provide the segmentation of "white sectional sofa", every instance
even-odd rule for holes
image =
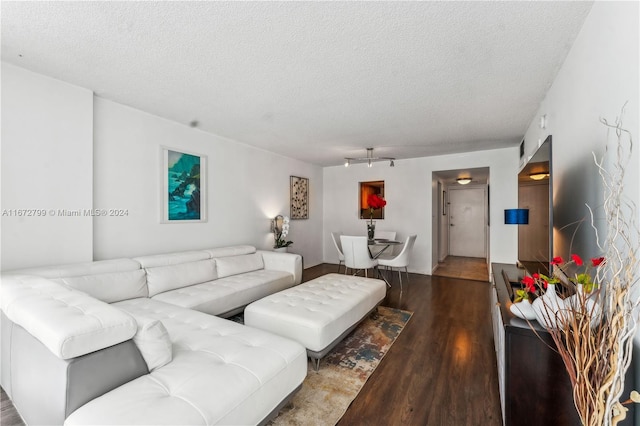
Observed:
[[[307,371],[306,349],[296,342],[221,318],[241,311],[248,303],[301,282],[302,262],[300,255],[262,251],[248,245],[221,248],[24,270],[3,273],[1,289],[2,323],[1,384],[27,423],[80,425],[97,424],[199,424],[259,424],[268,421],[301,385]]]

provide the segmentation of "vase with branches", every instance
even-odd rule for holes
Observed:
[[[606,223],[606,236],[601,236],[594,225],[593,212],[588,205],[597,244],[604,256],[591,259],[590,270],[584,269],[582,259],[574,254],[569,262],[563,262],[561,258],[553,259],[554,271],[550,277],[539,275],[527,279],[534,279],[543,295],[546,285],[558,283],[576,293],[570,303],[567,297],[564,304],[560,309],[544,304],[544,313],[553,325],[548,330],[563,361],[572,384],[574,403],[583,426],[615,426],[626,417],[626,404],[640,401],[640,394],[634,390],[627,398],[623,396],[626,373],[632,361],[633,340],[637,329],[639,303],[638,290],[640,233],[636,222],[637,214],[636,206],[623,193],[625,169],[631,156],[632,141],[631,134],[623,128],[620,117],[613,125],[602,119],[602,123],[616,136],[611,166],[606,167],[605,158],[598,159],[594,153],[594,161],[602,180],[604,200],[603,204]]]

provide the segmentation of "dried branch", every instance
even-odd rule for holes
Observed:
[[[633,339],[637,330],[640,299],[634,299],[640,273],[638,255],[640,236],[636,218],[636,205],[624,195],[625,170],[631,157],[633,144],[630,132],[622,128],[622,115],[612,124],[603,119],[602,123],[615,133],[615,159],[608,170],[605,161],[606,155],[599,160],[594,153],[594,161],[602,180],[606,226],[606,236],[601,236],[596,228],[592,209],[588,206],[597,244],[607,260],[597,268],[594,282],[600,283],[600,289],[590,295],[578,289],[577,297],[566,298],[560,310],[545,304],[544,314],[553,326],[547,328],[564,363],[572,384],[574,401],[578,413],[584,426],[613,426],[626,417],[626,410],[620,402],[624,388],[625,376],[631,362]]]

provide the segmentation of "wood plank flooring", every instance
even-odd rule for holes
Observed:
[[[404,285],[404,292],[400,295],[397,274],[392,274],[392,284],[383,305],[414,311],[413,317],[338,424],[342,426],[353,425],[414,425],[455,426],[468,425],[499,426],[501,422],[495,354],[493,345],[490,312],[489,283],[415,274],[410,274],[410,285]],[[304,270],[303,280],[307,281],[321,275],[337,271],[337,265],[323,264]],[[9,401],[3,401],[1,425],[21,425],[12,407],[4,407]]]
[[[483,281],[488,281],[488,266],[485,258],[460,257],[454,256],[447,256],[444,261],[439,263],[436,269],[433,273],[434,276],[439,276],[472,280]]]

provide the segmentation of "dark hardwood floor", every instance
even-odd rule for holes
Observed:
[[[382,305],[413,311],[412,318],[338,424],[342,426],[353,425],[414,425],[455,426],[470,425],[497,426],[502,424],[497,376],[497,371],[490,313],[489,283],[444,277],[410,274],[410,285],[404,285],[404,293],[400,295],[397,274],[393,274],[392,287]],[[304,280],[337,270],[337,266],[324,264],[305,270]]]
[[[412,425],[457,426],[470,425],[501,426],[501,417],[489,301],[489,283],[444,277],[410,274],[410,285],[404,285],[404,292],[400,295],[397,274],[392,274],[391,289],[382,305],[414,311],[413,317],[338,424],[342,426],[353,425]],[[0,423],[6,425],[22,425],[9,401],[3,401]],[[323,264],[304,270],[303,280],[307,281],[321,275],[337,271],[337,265]]]

